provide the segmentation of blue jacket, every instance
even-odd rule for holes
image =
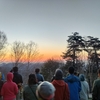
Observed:
[[[36,75],[38,82],[43,81],[44,81],[44,78],[42,74],[38,73]]]
[[[79,93],[81,90],[81,83],[78,77],[72,74],[68,75],[65,79],[64,77],[64,80],[68,85],[70,93],[70,100],[80,100],[79,97]]]

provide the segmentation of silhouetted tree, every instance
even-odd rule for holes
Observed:
[[[95,77],[95,73],[97,73],[97,69],[99,68],[100,52],[99,53],[100,49],[100,42],[99,38],[95,38],[91,36],[87,36],[85,42],[85,49],[84,50],[88,53],[88,57],[87,61],[88,59],[87,69],[87,73],[89,81],[90,89],[91,92],[91,88],[94,80],[96,76]]]
[[[75,63],[77,58],[78,58],[78,54],[84,49],[81,49],[85,47],[83,37],[82,39],[82,35],[81,37],[78,32],[75,32],[71,34],[74,34],[67,37],[69,37],[67,41],[68,42],[67,51],[65,52],[63,52],[62,58],[68,60],[72,61],[73,63],[74,68],[75,67]]]
[[[3,61],[5,56],[6,50],[5,48],[7,43],[7,38],[5,33],[0,31],[0,62],[2,59]]]
[[[99,38],[95,38],[90,36],[88,36],[89,40],[87,41],[88,47],[92,48],[92,52],[89,56],[89,58],[92,62],[96,63],[97,70],[99,68],[98,61],[99,61],[100,53],[98,52],[100,49],[100,42]]]
[[[60,67],[59,65],[61,64],[57,61],[52,59],[47,60],[44,64],[44,66],[42,66],[41,71],[45,79],[45,80],[50,81],[51,81],[51,77],[52,78],[54,74],[56,69]]]
[[[31,41],[27,44],[26,43],[25,49],[26,47],[26,52],[25,56],[26,54],[26,59],[28,63],[28,68],[29,66],[31,61],[32,63],[34,61],[36,57],[39,53],[37,46],[37,44],[35,42]]]
[[[15,66],[18,66],[19,62],[22,62],[22,59],[25,53],[25,47],[24,43],[23,43],[19,41],[15,41],[15,43],[14,41],[11,47],[11,56],[15,63],[14,67]]]

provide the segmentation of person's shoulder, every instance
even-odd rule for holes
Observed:
[[[73,74],[73,78],[77,81],[80,81],[79,77]]]
[[[43,77],[43,75],[41,74],[39,75]]]
[[[16,74],[21,77],[23,76],[19,73]]]
[[[12,81],[12,84],[16,86],[18,85],[16,83]]]
[[[98,78],[93,81],[95,82],[99,82],[100,80],[99,78]]]
[[[23,88],[24,91],[28,90],[29,88],[28,84],[27,86],[26,84]]]
[[[94,81],[95,84],[100,84],[100,78],[99,78],[95,80]]]
[[[42,77],[44,76],[40,73],[39,73],[35,75]]]

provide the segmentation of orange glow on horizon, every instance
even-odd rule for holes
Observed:
[[[61,54],[62,56],[62,52],[58,50],[59,51],[53,50],[55,51],[49,51],[51,50],[47,51],[42,51],[42,53],[36,56],[33,61],[30,62],[44,62],[50,59],[59,60],[65,60],[63,59],[62,59]],[[10,52],[9,55],[8,53],[3,61],[6,62],[14,62],[14,58],[11,58]],[[79,59],[82,60],[87,60],[87,53],[86,52],[82,52]],[[25,58],[24,56],[22,62],[27,62],[27,60]]]
[[[33,61],[38,62],[44,62],[48,60],[48,59],[61,60],[62,59],[60,55],[60,54],[55,53],[51,53],[51,54],[47,52],[48,53],[42,54],[40,54],[36,56],[32,62],[35,62]],[[12,57],[8,54],[9,55],[6,55],[5,59],[2,61],[9,62],[14,62],[14,58],[10,58]],[[23,57],[22,62],[26,62],[28,61],[24,58],[26,57]]]

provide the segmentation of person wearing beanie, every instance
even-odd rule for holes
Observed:
[[[55,88],[51,83],[47,81],[44,81],[40,83],[37,88],[36,93],[38,100],[53,100],[55,93]]]
[[[28,81],[28,85],[26,86],[25,87],[23,91],[23,99],[26,100],[37,100],[36,91],[37,85],[38,87],[37,80],[35,74],[30,74],[29,77]]]
[[[53,79],[52,83],[56,89],[55,93],[54,100],[69,100],[70,98],[69,99],[70,96],[69,91],[68,84],[64,82],[63,77],[63,73],[61,69],[56,69],[55,73],[54,77],[55,75],[54,81]]]
[[[3,85],[1,91],[1,95],[3,96],[3,100],[16,100],[16,96],[18,92],[18,88],[16,83],[12,81],[13,77],[13,73],[9,72],[7,75],[7,80]]]
[[[64,78],[64,80],[68,85],[70,93],[70,100],[80,100],[79,95],[80,90],[81,92],[81,83],[79,79],[80,78],[75,75],[74,74],[74,67],[69,67],[69,71],[68,69],[69,73],[69,75]]]
[[[88,100],[89,94],[89,85],[87,81],[86,82],[84,74],[80,74],[79,77],[79,78],[81,82],[81,87],[80,96],[80,100]]]

